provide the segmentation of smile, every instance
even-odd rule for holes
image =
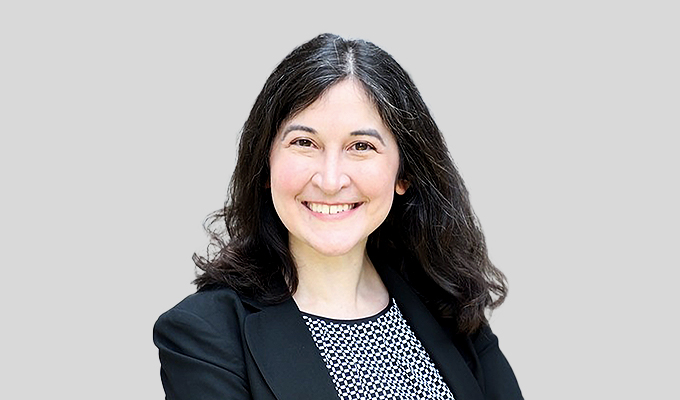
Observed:
[[[344,212],[358,207],[362,203],[356,203],[338,204],[332,205],[317,203],[303,202],[304,205],[313,212],[323,214],[336,214]]]

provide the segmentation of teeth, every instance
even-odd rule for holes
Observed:
[[[352,204],[332,205],[313,203],[307,203],[308,208],[310,208],[313,212],[325,214],[335,214],[346,211],[352,208]]]

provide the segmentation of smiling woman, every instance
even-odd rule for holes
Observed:
[[[332,86],[323,96],[285,123],[281,135],[274,141],[270,157],[271,191],[274,208],[289,233],[290,252],[294,255],[308,246],[319,261],[328,257],[354,255],[362,259],[368,237],[385,219],[390,211],[395,190],[403,195],[403,183],[396,183],[399,164],[399,152],[396,141],[358,81],[348,79]],[[338,264],[325,259],[316,269]]]
[[[159,349],[162,380],[168,399],[384,399],[522,399],[521,391],[484,314],[500,304],[506,295],[505,277],[489,262],[483,236],[470,205],[465,187],[450,157],[441,134],[409,76],[391,56],[371,43],[323,34],[298,47],[279,64],[265,84],[242,131],[237,162],[224,208],[213,215],[208,228],[218,252],[193,259],[202,271],[195,280],[199,290],[162,315],[154,326],[154,340]],[[213,223],[225,223],[226,233],[214,228]]]

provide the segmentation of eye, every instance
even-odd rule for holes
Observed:
[[[367,142],[356,142],[358,143],[354,143],[351,147],[351,149],[362,152],[370,150],[375,150],[374,146]]]
[[[311,140],[304,138],[300,138],[291,142],[292,145],[296,145],[302,147],[311,147],[313,146],[313,142]]]

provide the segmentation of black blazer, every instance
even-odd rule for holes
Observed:
[[[254,399],[259,400],[313,400],[338,399],[335,387],[322,358],[293,299],[278,305],[269,306],[242,298],[230,289],[213,289],[192,294],[160,317],[154,327],[154,342],[159,350],[162,383],[168,400]],[[448,335],[407,284],[393,271],[386,269],[380,272],[384,283],[411,327],[427,351],[457,400],[506,400],[523,398],[510,366],[498,347],[497,339],[488,326],[471,336]]]

